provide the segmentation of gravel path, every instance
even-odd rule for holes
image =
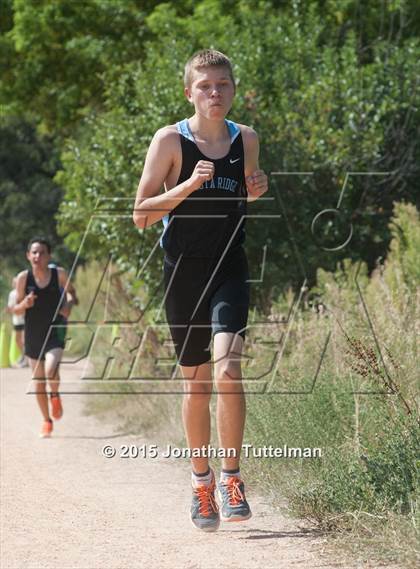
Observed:
[[[190,500],[189,469],[187,461],[161,458],[136,459],[104,458],[101,452],[103,445],[142,444],[147,442],[131,435],[115,432],[114,428],[82,414],[83,395],[64,395],[64,418],[57,422],[52,439],[40,439],[38,435],[41,421],[34,396],[25,394],[29,385],[30,372],[26,370],[2,370],[1,387],[1,564],[2,569],[126,569],[131,568],[170,569],[278,569],[357,568],[349,563],[332,561],[324,551],[325,539],[306,531],[271,509],[269,505],[251,491],[248,495],[254,514],[252,519],[241,524],[221,524],[219,531],[213,534],[201,533],[192,526],[188,516]],[[64,365],[61,370],[64,381],[77,380],[78,368]]]

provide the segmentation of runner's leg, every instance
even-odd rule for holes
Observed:
[[[59,385],[60,381],[59,372],[59,367],[63,352],[63,348],[54,348],[46,351],[46,365],[45,363],[46,373],[50,388],[50,392],[51,414],[54,420],[59,420],[63,415],[63,409],[61,399],[59,393]]]
[[[38,404],[44,419],[45,420],[50,420],[47,395],[46,390],[46,379],[44,363],[42,360],[38,360],[29,358],[29,360],[32,372],[32,380],[34,384],[35,391]]]
[[[219,442],[220,448],[236,448],[236,457],[227,457],[222,460],[222,469],[235,470],[239,468],[240,455],[243,439],[246,408],[242,382],[241,364],[240,359],[242,352],[244,340],[239,334],[224,332],[218,332],[214,337],[214,363],[215,385],[217,393],[217,408],[216,413]]]
[[[212,374],[210,361],[196,366],[180,366],[184,379],[183,421],[189,448],[199,448],[210,444],[210,403],[212,388]],[[214,532],[219,528],[220,518],[215,496],[216,483],[214,472],[210,469],[208,456],[191,458],[192,470],[192,500],[190,512],[192,524],[202,531]]]
[[[240,475],[239,465],[245,421],[245,398],[243,390],[240,358],[242,353],[243,345],[243,338],[238,334],[226,332],[218,332],[214,337],[215,379],[218,396],[217,403],[217,415],[219,442],[221,448],[235,448],[237,455],[233,458],[227,457],[222,460],[222,470],[218,484],[219,497],[221,502],[220,511],[220,516],[223,521],[234,522],[247,521],[253,515],[246,499],[244,483]]]
[[[24,349],[24,343],[23,334],[23,330],[16,330],[15,336],[16,340],[16,343],[20,351],[23,353]]]
[[[63,348],[54,348],[45,353],[45,371],[48,382],[52,393],[58,393],[60,380],[59,373],[59,367],[61,360],[63,352]]]
[[[212,371],[210,361],[197,366],[180,366],[182,374],[184,378],[184,393],[182,414],[184,427],[188,444],[190,448],[195,448],[208,445],[210,442],[210,402],[212,390]],[[195,457],[191,459],[192,468],[195,473],[203,473],[207,471],[209,465],[207,457]]]

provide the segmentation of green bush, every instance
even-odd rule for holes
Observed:
[[[420,279],[420,225],[419,212],[413,204],[396,202],[394,205],[394,214],[390,224],[390,228],[392,239],[390,246],[390,252],[387,257],[385,272],[385,280],[395,295],[401,295],[401,287],[405,285],[412,294],[419,287]]]
[[[330,450],[325,458],[304,482],[302,489],[296,489],[291,499],[299,514],[315,521],[324,527],[333,528],[348,525],[352,515],[362,512],[367,512],[373,516],[381,516],[391,511],[403,514],[411,514],[414,510],[419,488],[418,458],[420,451],[419,425],[417,421],[404,417],[396,421],[383,420],[381,433],[376,435],[372,442],[367,442],[360,457],[339,447]]]

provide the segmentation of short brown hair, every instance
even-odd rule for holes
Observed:
[[[185,86],[190,86],[192,79],[192,72],[198,69],[210,67],[226,67],[233,84],[235,86],[232,67],[231,63],[228,57],[219,51],[210,49],[206,49],[197,52],[186,62],[184,73],[184,82]]]
[[[51,244],[49,240],[46,237],[42,236],[34,236],[29,242],[27,247],[27,251],[29,252],[33,244],[37,243],[45,246],[49,255],[51,252]]]

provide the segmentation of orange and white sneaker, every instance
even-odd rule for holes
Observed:
[[[194,526],[202,531],[211,532],[216,531],[220,524],[220,519],[218,506],[215,499],[215,491],[216,487],[215,483],[214,474],[210,485],[200,484],[193,488],[191,511],[191,520]]]
[[[245,521],[251,518],[252,514],[248,503],[245,496],[244,483],[239,477],[232,475],[234,476],[228,476],[219,482],[218,489],[220,500],[222,504],[221,509],[221,517],[222,521],[233,522]]]
[[[42,438],[48,438],[50,437],[53,430],[53,422],[50,418],[49,420],[44,420],[42,426],[40,434],[41,439]]]
[[[55,420],[59,420],[63,415],[63,409],[60,396],[58,393],[51,393],[50,397],[51,407],[51,412],[52,416]]]

